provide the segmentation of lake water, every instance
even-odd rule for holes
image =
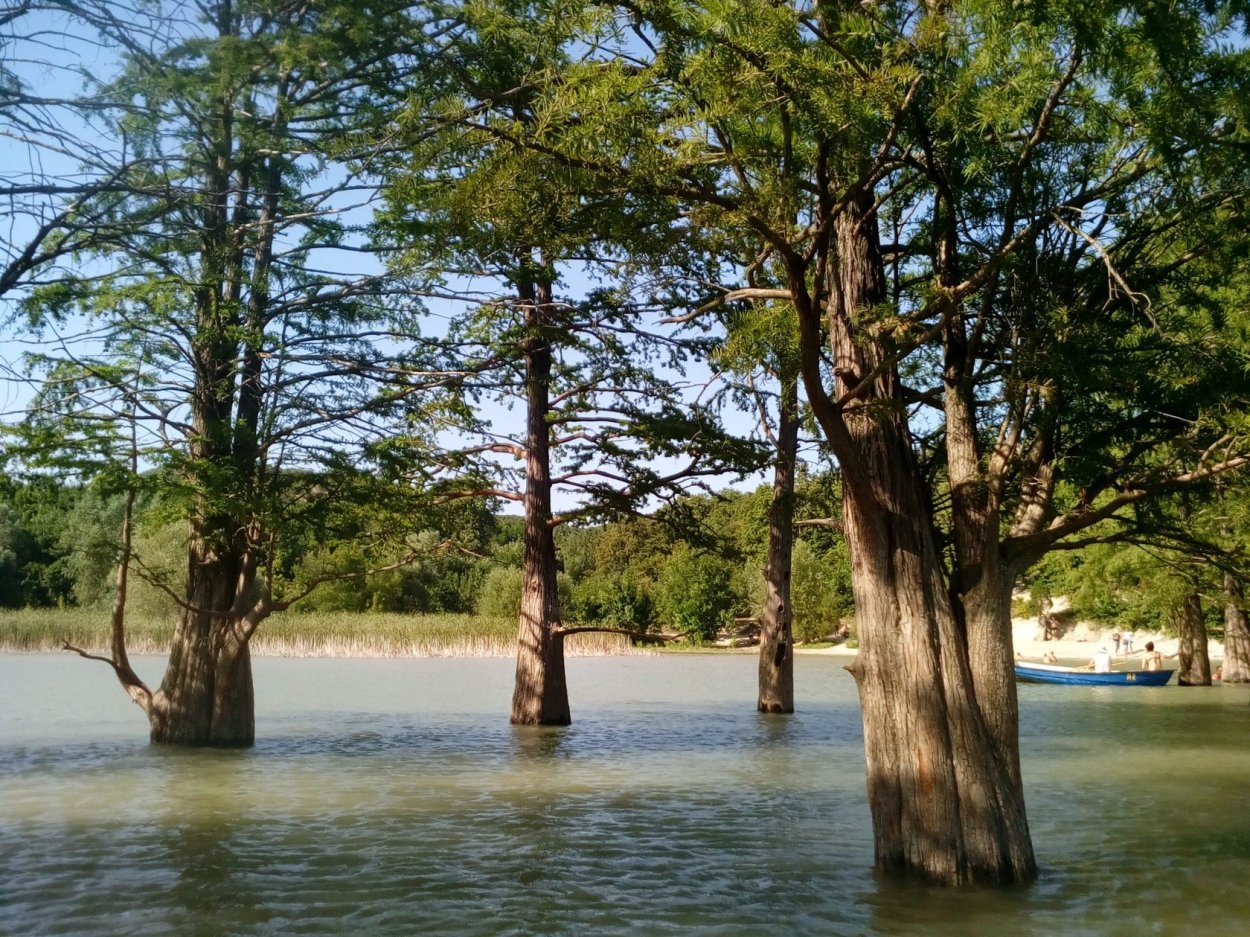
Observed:
[[[861,731],[855,688],[836,657],[802,657],[795,676],[800,712],[789,718],[754,713],[755,660],[747,655],[570,659],[568,677],[575,724],[564,730],[517,730],[506,723],[513,663],[502,660],[256,660],[258,746],[246,752],[178,751],[147,746],[145,718],[125,697],[106,667],[68,656],[0,656],[0,935],[668,934],[735,935],[1243,935],[1250,928],[1250,689],[1021,687],[1023,765],[1041,880],[1029,889],[944,890],[876,879],[864,789]],[[147,658],[136,669],[155,681],[162,662]]]

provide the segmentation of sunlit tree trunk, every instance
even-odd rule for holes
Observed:
[[[550,343],[541,333],[550,315],[551,293],[550,284],[527,285],[520,291],[528,333],[524,346],[527,398],[526,471],[523,579],[515,681],[511,712],[511,723],[525,725],[566,725],[571,722],[566,683],[564,653],[557,582],[557,560],[552,522],[549,411],[552,352]]]
[[[1019,753],[1019,714],[1014,667],[1013,637],[1011,631],[1011,603],[1015,577],[993,561],[992,552],[977,584],[966,593],[958,593],[958,607],[962,612],[968,640],[970,669],[973,677],[977,704],[987,723],[999,757],[1008,770],[1015,784],[1021,784]]]
[[[1200,596],[1196,593],[1190,593],[1185,596],[1183,604],[1176,618],[1180,641],[1178,652],[1179,662],[1177,681],[1180,686],[1211,685],[1212,681],[1208,649],[1208,635]]]
[[[966,643],[951,608],[929,530],[923,524],[926,508],[914,491],[892,485],[895,502],[863,508],[853,493],[847,496],[843,522],[851,552],[860,652],[852,671],[859,685],[864,722],[869,798],[874,824],[877,864],[883,869],[916,873],[940,883],[1027,881],[1036,875],[1022,792],[1009,765],[1000,758],[988,724],[978,706]],[[890,462],[872,460],[885,482],[904,482],[910,454],[899,447]],[[878,454],[890,455],[884,444]],[[888,445],[888,432],[879,441]]]
[[[762,613],[757,707],[760,712],[789,713],[794,712],[794,656],[793,651],[791,581],[794,535],[795,470],[798,433],[798,386],[792,377],[782,376],[772,499],[770,503],[768,553],[764,572],[765,598]]]

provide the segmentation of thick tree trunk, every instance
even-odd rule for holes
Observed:
[[[531,335],[526,339],[525,354],[527,397],[526,487],[524,502],[525,517],[522,597],[519,626],[516,674],[510,722],[522,725],[568,725],[571,721],[567,690],[557,582],[557,559],[552,526],[549,416],[549,387],[552,359],[550,343],[539,333],[547,324],[551,300],[550,286],[544,283],[521,290],[526,319]]]
[[[951,607],[923,501],[909,477],[914,466],[904,442],[882,426],[872,462],[894,503],[863,506],[851,490],[845,498],[844,522],[851,553],[860,653],[852,671],[859,683],[864,722],[870,808],[873,816],[877,863],[881,869],[911,873],[942,883],[1027,882],[1037,873],[1017,770],[1002,757],[977,699],[967,644]]]
[[[1221,680],[1228,683],[1250,683],[1250,618],[1246,611],[1243,584],[1239,578],[1229,573],[1225,573],[1224,580],[1225,604],[1225,653],[1221,667]]]
[[[783,376],[776,439],[776,456],[773,491],[769,515],[770,523],[767,560],[764,571],[765,597],[761,621],[757,710],[769,713],[792,713],[794,709],[791,576],[794,538],[794,495],[798,429],[798,396],[796,382]]]
[[[237,636],[237,618],[232,616],[239,572],[197,536],[191,544],[187,596],[189,608],[183,609],[174,637],[168,665],[160,689],[154,694],[149,713],[152,743],[198,746],[245,747],[254,744],[254,695],[248,643]]]
[[[1196,593],[1190,593],[1185,598],[1177,620],[1180,642],[1178,653],[1179,665],[1177,676],[1178,686],[1209,686],[1212,682],[1208,648],[1208,636],[1200,596]]]
[[[865,193],[837,220],[837,263],[832,265],[828,325],[841,403],[835,404],[824,390],[813,347],[819,335],[801,289],[793,289],[801,320],[804,382],[820,423],[843,466],[845,535],[850,549],[860,652],[854,667],[863,711],[869,795],[878,867],[948,884],[1031,881],[1037,875],[1019,778],[1013,759],[1004,756],[978,699],[966,633],[955,612],[936,544],[922,475],[914,456],[896,371],[889,359],[890,349],[858,322],[885,296],[870,193]],[[988,648],[997,660],[1011,648]],[[987,641],[1002,633],[995,625]]]
[[[952,609],[961,619],[968,645],[969,662],[977,704],[986,721],[999,758],[1007,768],[1015,786],[1022,789],[1019,764],[1018,711],[1011,626],[1011,596],[1016,570],[1004,563],[999,550],[999,508],[996,488],[982,462],[977,441],[977,428],[970,395],[958,363],[963,362],[962,339],[948,339],[946,410],[948,476],[951,494],[951,521],[954,537],[954,564],[951,593]]]

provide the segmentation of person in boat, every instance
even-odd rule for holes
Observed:
[[[1052,651],[1046,651],[1042,657],[1042,661],[1046,663],[1057,663],[1057,655]]]
[[[1143,659],[1143,670],[1150,671],[1161,670],[1163,655],[1155,649],[1153,641],[1146,641]]]
[[[1095,654],[1088,667],[1096,673],[1110,673],[1112,670],[1112,660],[1111,655],[1104,646]]]

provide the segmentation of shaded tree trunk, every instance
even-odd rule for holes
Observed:
[[[895,502],[865,506],[851,492],[843,510],[851,552],[860,652],[852,671],[859,685],[864,718],[869,800],[874,822],[877,866],[947,883],[1030,881],[1036,873],[1021,787],[1011,765],[1001,758],[989,725],[978,704],[968,647],[950,604],[922,498],[908,477],[914,467],[910,449],[892,428],[878,426],[870,460],[888,489],[877,492]]]
[[[994,446],[988,459],[982,455],[973,387],[975,364],[960,307],[948,317],[944,333],[944,390],[946,466],[951,499],[950,520],[953,536],[953,564],[950,588],[951,607],[966,637],[976,705],[986,722],[997,757],[1006,768],[1013,786],[1022,791],[1019,761],[1018,712],[1011,626],[1011,595],[1017,571],[1005,563],[1000,552],[1001,479],[1005,468],[1002,445]],[[941,198],[937,218],[941,233],[936,264],[943,286],[954,287],[961,278],[958,267],[959,249],[955,211],[946,198]]]
[[[794,667],[793,652],[791,582],[794,536],[795,469],[798,434],[798,394],[796,381],[791,376],[782,376],[772,499],[770,503],[768,553],[764,571],[765,597],[761,621],[757,710],[770,713],[792,713],[794,709],[793,673]]]
[[[1225,654],[1221,667],[1221,678],[1224,683],[1250,683],[1250,620],[1245,605],[1243,581],[1231,573],[1224,574],[1225,610]]]
[[[1212,681],[1208,650],[1208,636],[1200,596],[1196,593],[1189,593],[1185,598],[1176,620],[1180,639],[1178,654],[1179,662],[1177,677],[1178,685],[1185,686],[1211,685]]]
[[[864,723],[868,794],[873,823],[877,867],[944,883],[1031,881],[1037,874],[1017,770],[1002,755],[978,699],[964,626],[957,618],[937,548],[924,480],[914,456],[897,374],[888,359],[890,349],[866,330],[857,330],[858,319],[885,296],[871,195],[865,192],[837,221],[835,263],[831,265],[829,332],[841,404],[835,403],[824,389],[816,350],[819,339],[819,315],[791,277],[801,324],[804,383],[816,414],[842,466],[844,483],[844,529],[851,556],[860,653],[852,670],[859,687]]]
[[[571,721],[565,673],[564,638],[561,631],[556,557],[551,505],[550,435],[548,420],[552,350],[541,330],[549,326],[551,291],[549,283],[529,284],[520,291],[528,333],[524,346],[527,396],[526,472],[523,583],[518,638],[517,662],[510,722],[521,725],[568,725]]]
[[[1014,785],[1022,789],[1019,754],[1019,711],[1014,666],[1014,648],[1011,627],[1011,608],[1015,574],[997,560],[996,544],[987,551],[986,562],[976,583],[969,591],[956,595],[956,609],[962,613],[967,635],[970,665],[978,708],[985,718],[999,758],[1008,771]]]

